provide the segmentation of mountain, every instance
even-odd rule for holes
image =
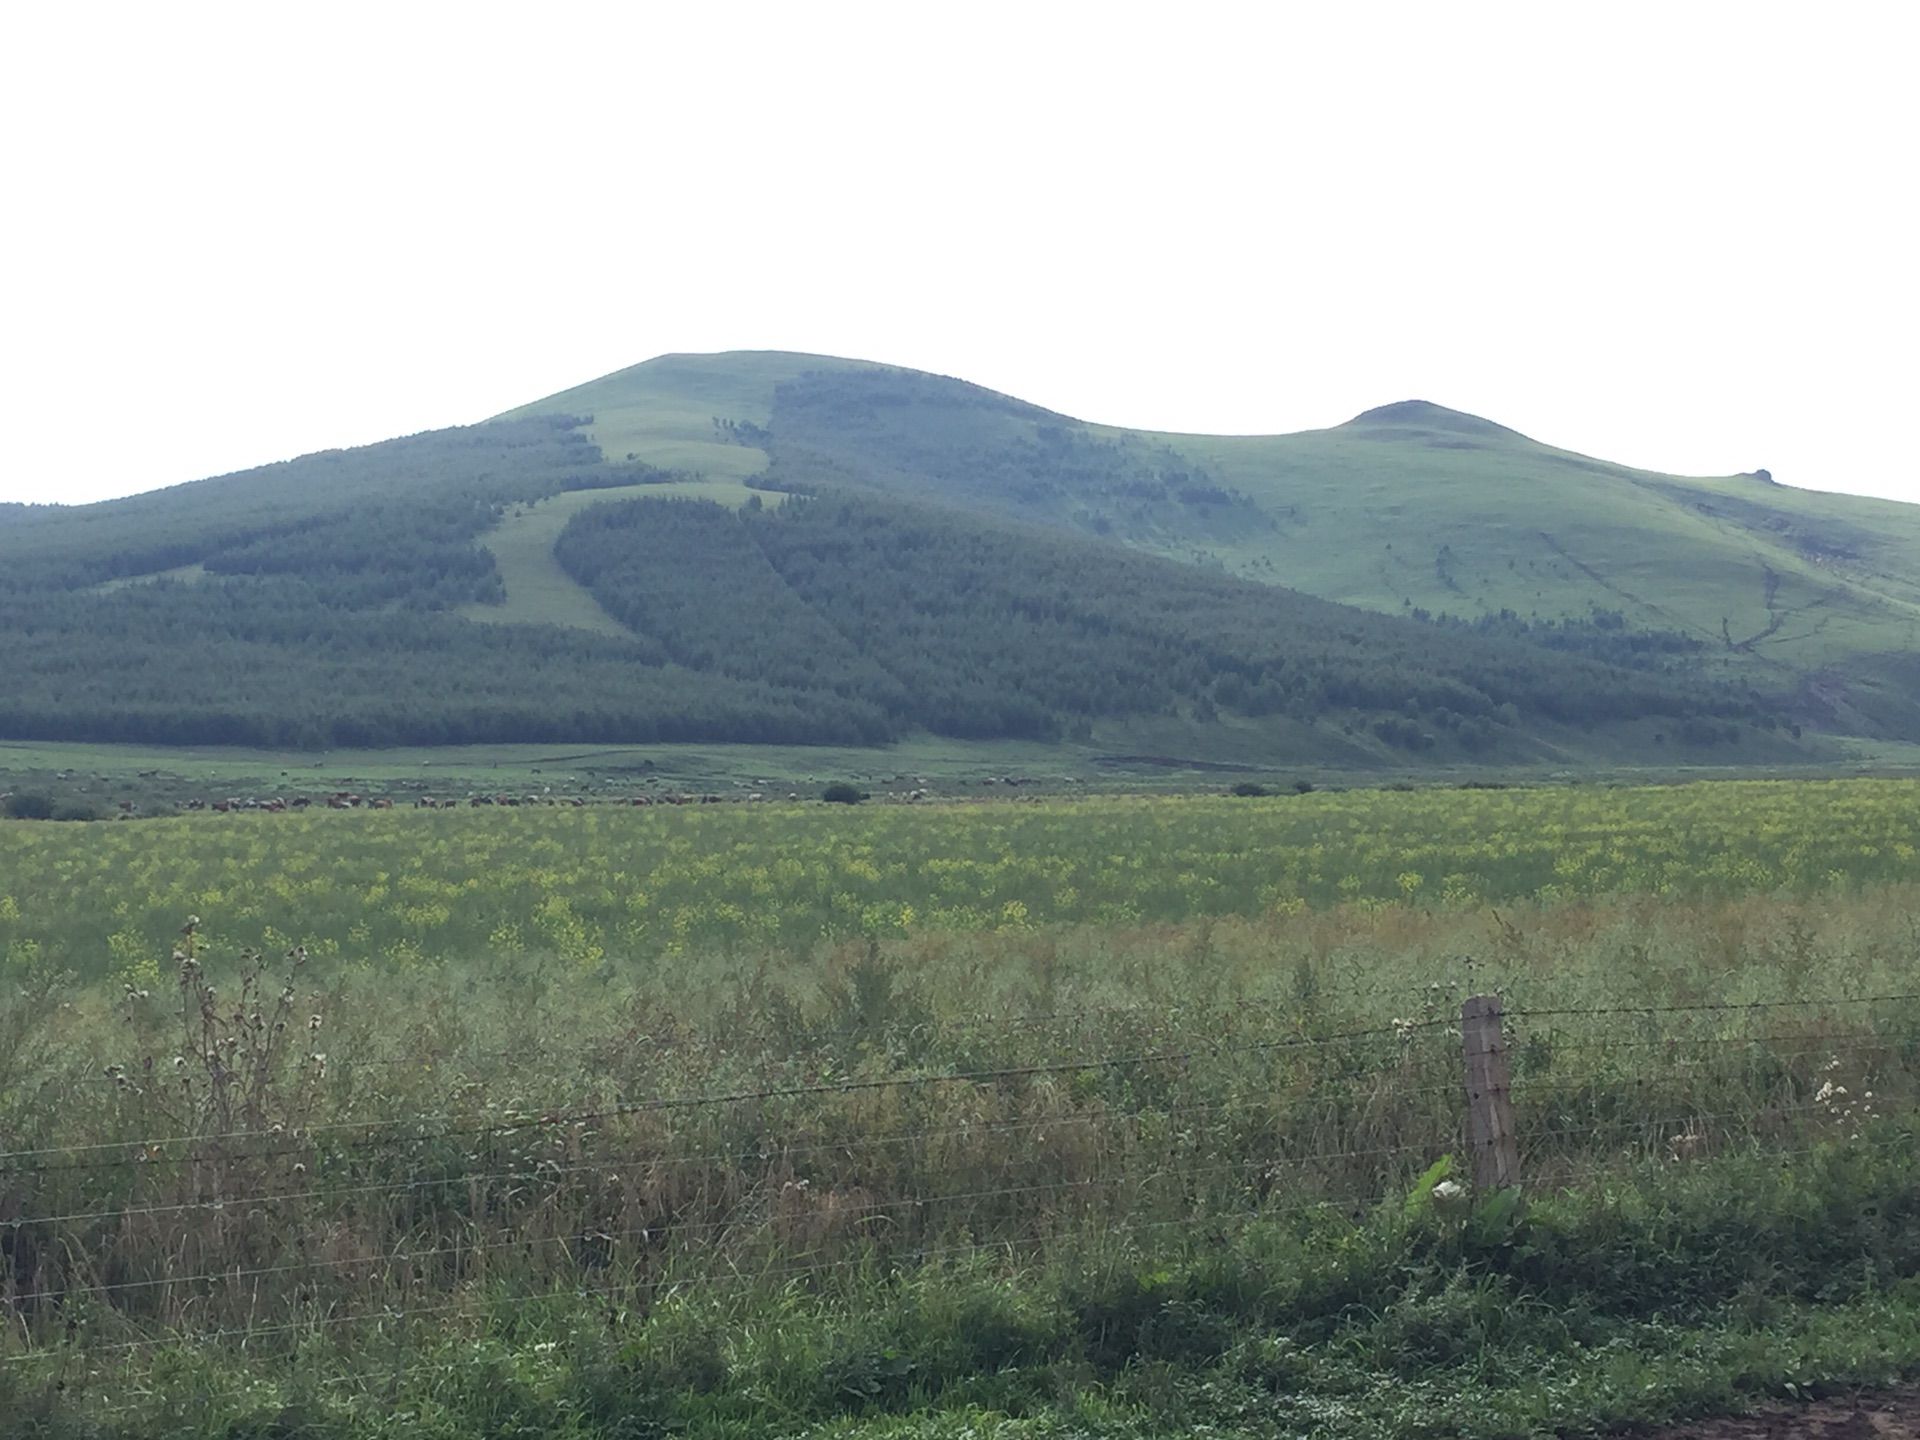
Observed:
[[[321,455],[97,505],[0,511],[0,737],[293,747],[530,741],[875,744],[915,735],[1143,744],[1277,761],[1298,755],[1356,764],[1452,760],[1783,759],[1805,721],[1846,733],[1920,736],[1905,659],[1920,595],[1920,518],[1905,507],[1792,492],[1752,477],[1702,481],[1653,476],[1558,451],[1487,421],[1416,401],[1385,406],[1327,432],[1252,438],[1158,435],[1087,424],[963,382],[861,362],[750,353],[662,357],[481,424]]]
[[[1786,488],[1761,473],[1689,478],[1633,469],[1554,448],[1487,420],[1416,400],[1385,405],[1328,430],[1254,438],[1163,434],[1082,423],[967,384],[863,363],[775,353],[664,356],[513,412],[530,416],[562,409],[596,417],[589,430],[609,452],[743,479],[854,483],[1116,539],[1130,546],[1377,611],[1450,617],[1506,630],[1602,617],[1631,633],[1679,636],[1698,646],[1701,665],[1789,695],[1801,719],[1857,733],[1914,735],[1920,640],[1920,506]]]

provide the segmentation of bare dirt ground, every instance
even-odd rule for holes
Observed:
[[[1697,1422],[1658,1430],[1636,1432],[1645,1440],[1920,1440],[1920,1387],[1905,1387],[1891,1391],[1801,1404],[1775,1404],[1745,1416]]]

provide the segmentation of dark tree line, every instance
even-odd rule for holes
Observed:
[[[572,521],[556,550],[564,566],[613,613],[687,665],[868,699],[897,725],[959,736],[1054,736],[1083,718],[1148,713],[1236,713],[1369,723],[1393,744],[1441,731],[1471,747],[1526,719],[1590,725],[1650,716],[1757,718],[1752,698],[1712,685],[1636,673],[1503,638],[1460,633],[1441,646],[1420,626],[1078,539],[1022,530],[935,508],[841,494],[743,515],[700,502],[630,502],[587,510]]]
[[[1629,626],[1622,612],[1595,606],[1588,616],[1526,620],[1510,609],[1469,619],[1444,613],[1436,615],[1416,606],[1409,613],[1413,619],[1450,632],[1522,641],[1565,653],[1581,655],[1624,668],[1653,671],[1678,671],[1707,647],[1698,638],[1673,629],[1639,629]]]
[[[14,737],[163,744],[230,744],[285,748],[567,741],[620,743],[692,741],[863,743],[885,729],[860,710],[811,693],[671,664],[657,646],[546,626],[488,625],[412,610],[340,611],[298,582],[210,579],[193,584],[163,582],[101,596],[70,596],[10,616],[0,631],[0,733]]]

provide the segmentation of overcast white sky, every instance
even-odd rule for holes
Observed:
[[[10,5],[0,19],[2,499],[83,501],[484,416],[665,351],[771,347],[858,356],[955,374],[1088,419],[1167,429],[1265,433],[1330,425],[1374,404],[1417,396],[1482,414],[1558,444],[1659,470],[1717,474],[1767,465],[1782,482],[1920,500],[1914,347],[1920,329],[1915,6],[1710,4],[1470,5],[953,4],[247,4]]]

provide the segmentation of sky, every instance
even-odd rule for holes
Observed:
[[[1633,4],[835,4],[182,4],[11,5],[0,20],[0,500],[82,502],[487,416],[660,353],[765,347],[859,357],[959,376],[1089,420],[1167,430],[1261,434],[1322,427],[1394,399],[1422,398],[1490,417],[1555,444],[1648,468],[1701,475],[1768,468],[1781,483],[1920,501],[1915,438],[1920,90],[1908,74],[1920,13],[1913,5]]]

